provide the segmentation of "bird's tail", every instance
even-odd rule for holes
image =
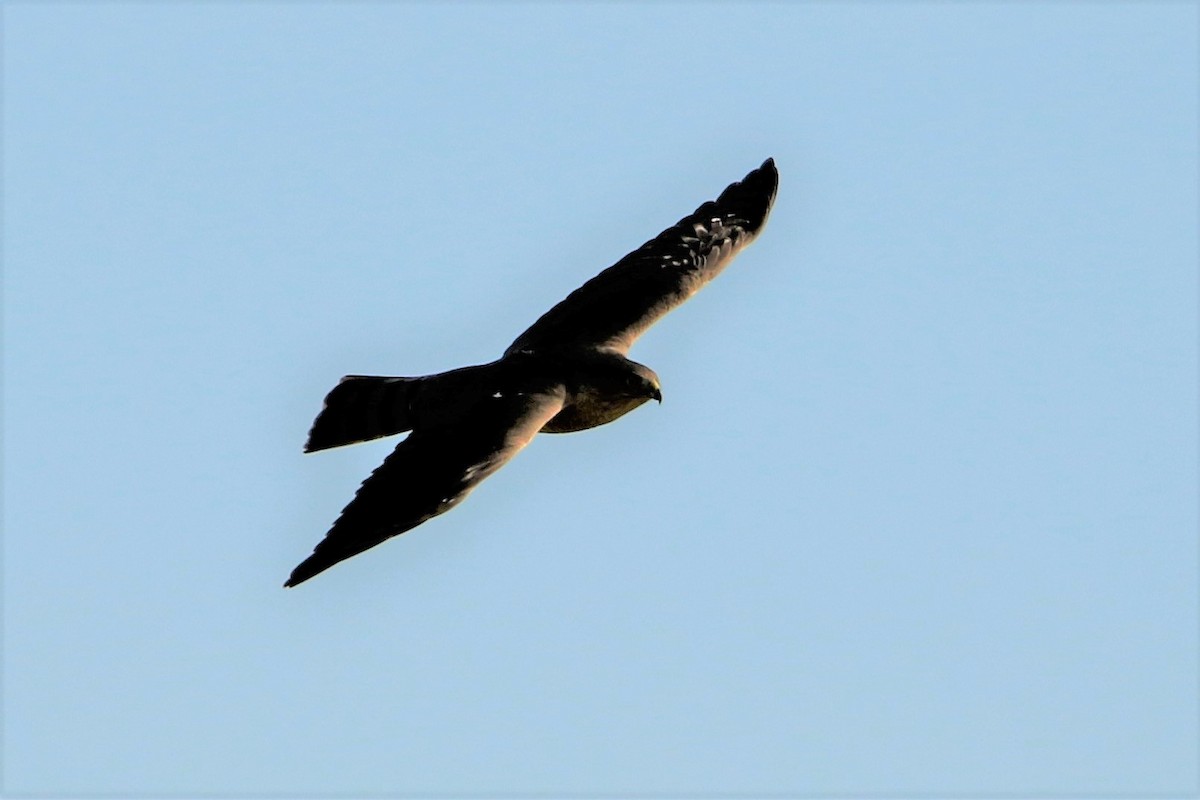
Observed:
[[[411,417],[412,401],[422,378],[349,375],[344,377],[325,398],[324,406],[311,428],[304,450],[310,452],[366,441],[411,430],[413,426]]]

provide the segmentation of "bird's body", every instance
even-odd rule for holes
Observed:
[[[651,399],[662,400],[659,379],[652,370],[625,357],[634,340],[664,314],[687,299],[712,278],[762,229],[774,200],[778,176],[770,158],[761,167],[576,290],[521,334],[497,361],[424,377],[346,376],[329,394],[304,447],[309,452],[412,431],[362,486],[314,552],[294,570],[285,586],[294,586],[336,564],[452,508],[540,432],[559,433],[578,431],[609,423]]]

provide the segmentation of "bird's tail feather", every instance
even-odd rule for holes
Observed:
[[[421,379],[416,378],[350,375],[344,377],[325,398],[324,406],[311,428],[304,450],[310,452],[366,441],[407,431],[412,428],[411,411],[413,397]]]

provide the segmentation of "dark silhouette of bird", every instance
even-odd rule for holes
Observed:
[[[777,192],[778,172],[770,158],[761,167],[578,288],[524,331],[495,362],[422,377],[345,376],[329,394],[309,434],[306,453],[412,431],[365,481],[312,554],[294,569],[284,586],[296,586],[332,566],[411,529],[461,503],[475,486],[500,468],[540,432],[559,433],[583,430],[611,422],[651,399],[662,401],[659,379],[652,369],[625,357],[634,341],[662,316],[685,301],[727,266],[736,254],[755,239],[764,226]]]

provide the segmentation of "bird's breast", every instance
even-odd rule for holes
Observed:
[[[615,420],[646,402],[646,397],[615,396],[607,395],[589,388],[578,391],[568,397],[568,402],[561,411],[542,427],[541,432],[550,433],[562,433],[578,431],[599,426]]]

